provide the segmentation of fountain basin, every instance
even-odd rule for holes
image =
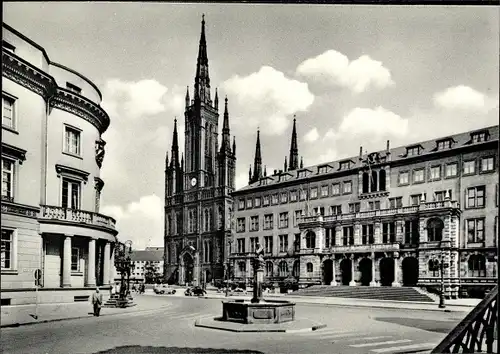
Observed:
[[[268,301],[262,300],[258,303],[252,303],[247,300],[235,300],[231,301],[222,301],[223,305],[223,311],[222,320],[247,324],[266,324],[290,322],[295,320],[295,303],[280,300]]]

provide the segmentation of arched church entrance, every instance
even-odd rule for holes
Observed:
[[[342,285],[349,285],[349,283],[352,279],[352,273],[351,264],[352,260],[348,259],[343,259],[340,264],[340,268],[342,281]]]
[[[414,257],[405,257],[402,262],[402,280],[404,286],[416,286],[418,281],[419,271],[419,265],[418,260]]]
[[[333,273],[332,269],[333,265],[333,260],[329,259],[328,259],[323,262],[323,283],[326,285],[330,285],[333,279]]]
[[[192,282],[194,278],[194,262],[193,258],[189,253],[185,253],[182,258],[183,262],[182,267],[183,265],[183,274],[184,276],[183,283],[187,284]]]
[[[367,258],[362,258],[359,264],[359,268],[361,275],[360,281],[362,286],[369,286],[371,281],[372,281],[372,262],[371,260]]]
[[[387,257],[385,257],[381,259],[380,264],[380,285],[383,286],[391,286],[393,281],[394,281],[394,259]]]

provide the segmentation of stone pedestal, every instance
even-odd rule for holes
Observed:
[[[263,300],[262,299],[262,283],[264,279],[264,270],[260,267],[254,270],[254,281],[253,294],[253,298],[251,299],[251,303],[258,303]]]
[[[277,301],[269,302],[263,301],[259,303],[246,303],[241,300],[235,300],[237,301],[223,302],[223,313],[222,320],[225,321],[238,322],[248,324],[265,324],[289,322],[295,320],[295,304],[287,301]]]

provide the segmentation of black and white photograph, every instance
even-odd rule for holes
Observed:
[[[2,2],[2,77],[1,320],[0,351],[7,354],[140,353],[203,354],[369,354],[498,353],[498,269],[500,12],[497,5],[280,3],[222,2],[24,2]]]

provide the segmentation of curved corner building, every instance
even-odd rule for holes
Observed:
[[[75,71],[51,61],[43,48],[4,23],[2,29],[2,148],[1,305],[6,306],[36,303],[35,276],[40,274],[38,303],[85,301],[96,286],[108,287],[113,277],[113,248],[116,240],[115,219],[99,213],[100,196],[104,183],[100,176],[105,144],[101,137],[111,123],[108,115],[101,107],[101,93],[91,81]]]

